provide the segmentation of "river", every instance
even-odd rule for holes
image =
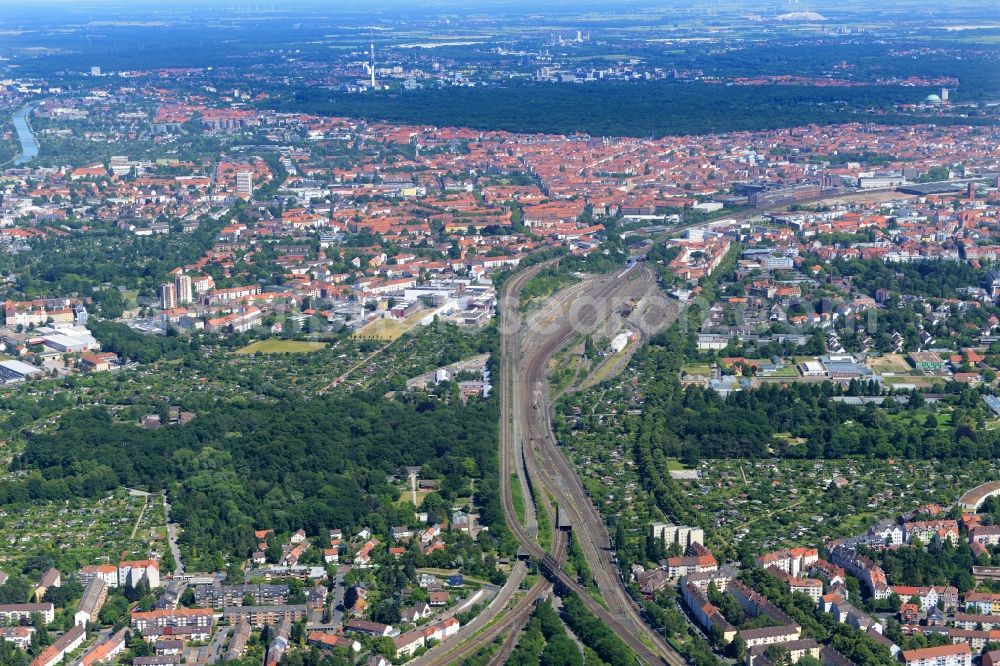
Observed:
[[[39,144],[28,122],[28,117],[32,110],[31,105],[26,105],[13,115],[13,122],[21,144],[22,155],[14,161],[14,165],[22,165],[27,163],[34,159],[39,153]]]

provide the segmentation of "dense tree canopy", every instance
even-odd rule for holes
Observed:
[[[25,451],[13,466],[28,471],[25,476],[0,488],[0,503],[7,504],[36,500],[62,500],[73,496],[96,497],[122,485],[170,492],[174,518],[185,527],[181,541],[193,552],[248,554],[254,547],[253,529],[263,526],[286,532],[301,528],[314,535],[327,528],[355,529],[366,523],[378,531],[412,520],[412,513],[394,505],[399,491],[386,480],[403,465],[423,466],[427,473],[440,476],[438,494],[448,506],[455,498],[469,495],[469,481],[475,478],[483,523],[503,526],[496,477],[496,427],[498,419],[495,403],[473,399],[466,405],[435,401],[421,393],[394,400],[368,395],[328,397],[305,401],[292,398],[279,405],[224,406],[185,425],[152,429],[116,422],[104,408],[92,408],[65,415],[54,431],[29,435]]]

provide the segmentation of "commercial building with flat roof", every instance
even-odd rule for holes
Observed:
[[[922,352],[918,351],[909,353],[909,358],[916,368],[920,370],[934,372],[944,370],[944,362],[939,355],[933,352],[925,351]]]
[[[21,381],[29,377],[43,373],[42,369],[15,359],[0,361],[0,380],[4,383],[11,383]]]

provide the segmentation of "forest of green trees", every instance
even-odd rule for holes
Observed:
[[[0,270],[16,273],[17,279],[10,296],[27,298],[76,293],[87,295],[106,284],[123,285],[133,288],[158,285],[172,268],[194,262],[207,249],[211,247],[224,223],[224,221],[206,220],[191,234],[152,235],[148,237],[136,236],[116,229],[94,230],[84,236],[56,237],[32,241],[32,252],[4,254],[0,259]],[[59,256],[59,261],[42,261],[43,257]]]
[[[404,465],[423,466],[425,473],[441,479],[433,500],[446,509],[457,497],[467,497],[474,479],[482,522],[492,528],[483,538],[502,539],[505,533],[499,498],[497,447],[498,412],[494,401],[442,402],[420,394],[405,395],[395,400],[364,394],[303,400],[292,396],[279,405],[221,406],[208,418],[197,418],[187,425],[150,429],[115,421],[104,408],[84,409],[64,415],[55,431],[28,435],[24,454],[12,464],[27,474],[0,487],[0,504],[9,506],[31,501],[62,501],[76,496],[99,497],[120,486],[168,490],[175,520],[185,527],[181,540],[191,557],[221,558],[222,553],[246,557],[255,547],[253,530],[265,527],[288,532],[302,527],[313,536],[328,528],[357,529],[366,524],[377,532],[412,520],[412,510],[395,504],[399,492],[386,479]]]
[[[565,134],[581,132],[596,136],[655,136],[772,129],[816,123],[875,122],[890,124],[914,123],[919,119],[890,112],[876,114],[865,111],[871,108],[888,108],[894,103],[911,102],[930,91],[894,86],[843,88],[800,86],[723,86],[704,83],[676,83],[665,81],[643,82],[592,82],[582,86],[539,84],[512,85],[508,87],[436,88],[369,95],[333,95],[320,88],[301,88],[283,96],[279,90],[267,106],[278,110],[443,126],[459,126],[516,132]],[[630,113],[620,113],[624,105]],[[963,122],[977,122],[972,117]]]
[[[830,400],[837,395],[880,395],[881,388],[873,383],[854,381],[845,387],[829,383],[766,384],[752,390],[734,392],[724,398],[712,390],[696,386],[683,387],[677,377],[683,355],[674,350],[685,343],[680,336],[665,334],[655,337],[649,346],[638,352],[636,362],[656,369],[657,380],[647,386],[643,414],[626,420],[627,428],[635,433],[639,448],[653,446],[667,456],[694,462],[702,458],[778,456],[800,458],[838,458],[849,456],[901,457],[915,459],[985,459],[1000,456],[1000,434],[982,426],[983,406],[978,389],[953,387],[956,392],[945,398],[953,410],[951,427],[931,426],[910,419],[894,418],[894,413],[925,408],[922,396],[908,394],[908,404],[901,406],[890,400],[883,405],[858,406]],[[777,433],[789,433],[791,437],[775,438]]]
[[[572,592],[562,598],[563,606],[563,612],[562,616],[568,626],[584,645],[591,649],[605,662],[613,666],[629,666],[635,663],[635,655],[619,636],[589,611],[581,600]]]
[[[537,604],[533,613],[507,663],[512,666],[534,666],[538,664],[545,666],[582,666],[586,663],[577,646],[569,636],[564,626],[548,599]],[[593,650],[588,645],[587,650]]]
[[[839,258],[832,260],[827,268],[831,274],[850,277],[857,289],[873,297],[878,289],[886,289],[892,292],[932,298],[958,298],[958,288],[980,285],[981,271],[964,262],[946,261],[930,261],[907,263],[888,263],[878,260],[846,260]]]

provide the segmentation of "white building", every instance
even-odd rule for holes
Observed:
[[[627,347],[630,337],[628,333],[620,333],[610,342],[610,349],[612,354],[619,353]]]
[[[0,621],[7,623],[12,621],[17,622],[30,621],[32,615],[39,612],[47,623],[51,623],[54,619],[54,607],[52,603],[44,603],[8,604],[0,605]]]
[[[175,293],[177,303],[182,305],[192,303],[194,299],[193,292],[193,284],[190,276],[183,274],[175,275],[174,281]]]
[[[693,527],[668,523],[654,523],[650,525],[651,534],[654,540],[659,540],[668,545],[672,543],[677,543],[685,550],[695,543],[704,544],[704,529],[697,527]]]
[[[971,650],[968,644],[947,645],[904,651],[902,653],[903,662],[908,666],[971,666]]]
[[[42,369],[15,359],[0,361],[0,383],[10,383],[23,381],[26,378],[42,373]]]
[[[236,190],[238,195],[248,197],[253,194],[253,176],[252,172],[242,171],[236,174]]]
[[[159,566],[157,562],[153,560],[142,560],[140,561],[124,561],[119,563],[118,570],[118,583],[120,586],[137,587],[144,579],[151,590],[160,587]]]
[[[176,308],[178,303],[176,287],[174,283],[168,283],[160,285],[160,305],[161,309],[167,310]]]
[[[54,666],[62,662],[65,657],[72,652],[83,643],[85,636],[85,631],[83,627],[79,626],[74,626],[42,651],[31,663],[32,666]]]

